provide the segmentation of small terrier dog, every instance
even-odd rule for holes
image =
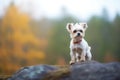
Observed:
[[[86,30],[88,26],[87,27],[87,23],[78,23],[74,24],[72,23],[68,23],[66,27],[68,31],[70,34],[71,39],[72,39],[70,43],[70,54],[71,58],[70,65],[74,64],[76,62],[82,62],[86,60],[91,60],[92,56],[91,53],[90,49],[91,51],[91,48],[88,44],[86,40],[84,39],[85,33]]]

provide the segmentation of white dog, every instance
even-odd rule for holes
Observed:
[[[91,60],[92,56],[90,51],[91,49],[91,48],[88,44],[86,40],[84,39],[85,33],[85,32],[87,28],[88,27],[86,23],[78,23],[74,24],[72,23],[68,23],[66,27],[68,31],[70,34],[70,36],[72,39],[70,43],[70,53],[71,59],[70,64],[74,64],[76,62],[88,60]]]

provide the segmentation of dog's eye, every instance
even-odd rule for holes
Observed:
[[[83,33],[83,30],[79,30],[79,31]]]
[[[76,33],[77,31],[78,30],[74,30],[73,33]]]

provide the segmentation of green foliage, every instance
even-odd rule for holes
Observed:
[[[63,57],[64,58],[66,63],[68,63],[69,59],[69,48],[70,38],[69,34],[66,29],[66,25],[68,22],[79,22],[77,20],[75,21],[75,18],[71,17],[70,15],[66,15],[66,17],[63,16],[61,19],[53,20],[53,24],[54,24],[52,28],[52,32],[53,32],[52,36],[50,40],[50,44],[49,44],[47,53],[50,59],[49,61],[51,61],[49,62],[54,64],[58,62],[54,60],[56,60],[60,57]],[[52,60],[51,58],[52,56]]]
[[[120,50],[119,46],[120,44],[120,34],[119,36],[120,32],[120,15],[118,14],[117,14],[113,22],[111,31],[112,35],[111,38],[112,36],[111,43],[114,44],[110,46],[112,46],[111,49],[112,50],[114,54],[117,58],[118,59],[120,60]]]
[[[120,52],[119,46],[120,42],[120,35],[119,37],[120,29],[120,16],[117,14],[114,20],[112,21],[109,20],[109,16],[106,9],[103,9],[103,12],[101,16],[92,16],[88,22],[87,22],[89,27],[88,28],[86,32],[86,34],[85,38],[88,42],[91,47],[92,47],[92,51],[93,59],[104,62],[105,61],[112,61],[116,60],[118,61],[120,60],[120,56],[119,52]],[[69,34],[65,28],[66,28],[66,24],[69,22],[73,22],[74,23],[79,22],[81,21],[75,18],[71,16],[74,16],[72,15],[67,15],[69,14],[65,15],[61,19],[57,19],[53,21],[54,26],[53,26],[52,30],[53,34],[50,40],[50,45],[48,47],[48,53],[51,59],[52,56],[51,62],[49,59],[50,62],[56,63],[58,62],[54,60],[56,60],[60,57],[64,57],[65,60],[68,64],[69,58],[70,60],[69,51],[69,47],[70,39]]]

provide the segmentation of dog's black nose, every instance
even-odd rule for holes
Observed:
[[[80,36],[80,33],[78,33],[77,36]]]

